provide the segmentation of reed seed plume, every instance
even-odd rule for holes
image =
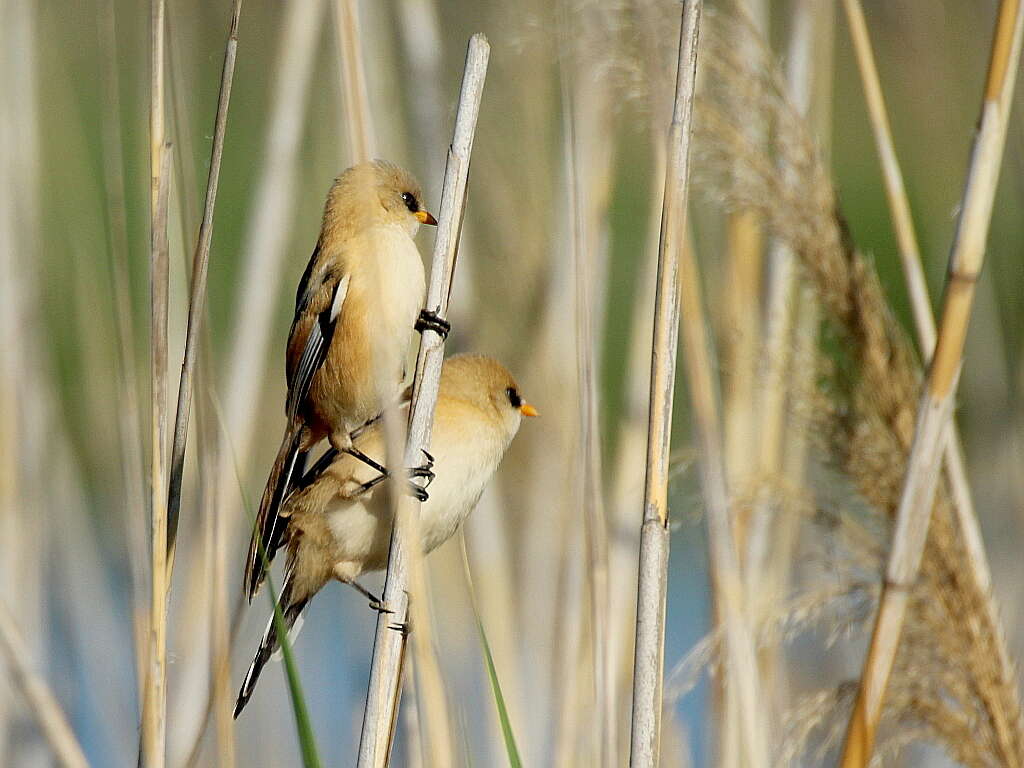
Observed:
[[[788,97],[783,77],[768,48],[760,42],[761,57],[740,56],[736,51],[757,34],[740,14],[709,13],[705,33],[696,128],[701,190],[727,210],[757,210],[774,236],[794,249],[804,276],[824,310],[822,333],[839,341],[840,352],[829,358],[818,384],[833,406],[815,416],[833,466],[845,476],[879,521],[887,521],[898,505],[912,437],[921,370],[908,334],[894,317],[873,262],[856,249],[839,211],[831,180],[805,124]],[[941,743],[954,758],[968,765],[1018,765],[1023,760],[1019,703],[1013,671],[1002,666],[1004,640],[984,604],[992,598],[971,578],[948,487],[943,484],[937,494],[921,579],[913,595],[910,624],[904,633],[886,712],[889,737],[905,740],[908,731]],[[773,126],[770,152],[751,142],[745,127],[752,115]],[[876,577],[883,569],[887,526],[882,526],[874,566]],[[975,736],[964,741],[961,723],[968,723]],[[832,531],[824,531],[836,544],[849,544]],[[791,172],[778,173],[780,163]]]

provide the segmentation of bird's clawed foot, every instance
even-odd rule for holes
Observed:
[[[411,478],[424,478],[426,481],[424,487],[429,487],[435,478],[435,474],[432,470],[435,462],[434,457],[424,449],[421,449],[425,459],[424,463],[419,466],[409,470],[409,474]]]
[[[437,312],[424,309],[420,312],[415,325],[415,329],[421,333],[426,330],[431,330],[438,334],[441,338],[446,338],[451,330],[451,326],[449,322],[437,314]]]
[[[379,613],[393,613],[383,602],[381,597],[375,595],[356,581],[346,582],[368,599],[369,607]]]
[[[409,493],[420,502],[425,502],[429,499],[429,495],[425,487],[419,486],[412,482],[408,482],[408,487]]]
[[[408,637],[411,632],[411,622],[405,622],[403,623],[398,623],[389,625],[389,629],[400,632],[404,637]]]

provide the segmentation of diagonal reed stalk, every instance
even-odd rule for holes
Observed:
[[[56,698],[44,679],[35,671],[31,662],[29,649],[5,603],[0,600],[0,653],[7,658],[13,681],[22,693],[59,762],[65,768],[88,768],[88,763],[83,750]]]
[[[885,694],[906,615],[910,588],[916,579],[921,563],[946,437],[959,374],[976,283],[984,261],[984,253],[1005,142],[1009,110],[1019,62],[1024,13],[1020,0],[1002,0],[999,8],[978,128],[971,151],[971,158],[949,264],[935,352],[921,393],[916,426],[879,608],[843,750],[841,765],[845,768],[860,768],[870,762]],[[1020,729],[1020,722],[1004,722],[997,725],[1001,740],[1013,740]]]
[[[674,381],[681,301],[686,306],[682,324],[686,342],[685,361],[701,450],[702,477],[718,611],[726,628],[731,673],[730,688],[740,709],[743,730],[740,749],[746,766],[757,767],[766,756],[756,710],[758,705],[756,661],[742,614],[742,586],[729,512],[719,423],[696,264],[684,245],[692,117],[701,9],[701,0],[689,0],[683,4],[673,116],[668,138],[668,157],[662,215],[651,366],[649,418],[643,525],[641,530],[630,764],[634,768],[655,766],[659,763],[666,595],[669,540],[667,494]]]
[[[419,547],[417,502],[412,497],[402,496],[393,529],[383,601],[389,612],[382,612],[378,618],[357,764],[362,768],[375,768],[388,764],[400,694],[400,686],[409,616],[410,548]],[[448,154],[426,306],[443,318],[446,314],[465,206],[470,157],[489,55],[489,45],[482,34],[474,34],[469,43],[453,138]],[[414,466],[429,443],[444,351],[444,338],[432,331],[424,331],[419,349],[404,457],[406,466]],[[423,602],[428,597],[422,593],[416,598]]]
[[[901,169],[897,157],[883,95],[862,6],[859,0],[842,0],[864,89],[866,102],[880,158],[888,203],[897,240],[900,258],[913,313],[919,346],[926,361],[935,349],[936,329],[922,264],[922,260]],[[951,420],[947,428],[945,455],[946,476],[950,485],[964,545],[968,552],[975,580],[983,593],[990,592],[991,577],[967,476],[962,448],[955,421]]]
[[[234,0],[224,56],[203,214],[194,255],[190,298],[184,354],[179,382],[167,501],[167,560],[168,582],[172,573],[181,500],[181,492],[188,428],[194,385],[194,376],[207,290],[207,282],[214,216],[238,42],[238,29],[242,0]]]

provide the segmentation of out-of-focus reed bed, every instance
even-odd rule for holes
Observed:
[[[505,765],[508,725],[524,765],[624,765],[630,752],[638,549],[643,506],[655,275],[682,7],[668,0],[527,0],[520,4],[414,0],[395,5],[343,0],[243,6],[165,0],[161,141],[174,146],[167,174],[166,453],[170,484],[182,457],[181,503],[167,595],[166,765],[296,765],[301,758],[285,676],[271,664],[248,710],[233,722],[231,698],[270,608],[262,598],[243,611],[239,583],[252,499],[258,498],[280,434],[284,343],[296,281],[313,245],[325,190],[339,170],[372,153],[414,169],[436,213],[468,35],[483,30],[493,46],[468,187],[465,227],[451,300],[448,350],[492,353],[510,368],[543,417],[524,426],[462,536],[424,560],[428,592],[417,605],[423,638],[405,678],[393,765]],[[829,1],[709,3],[701,19],[683,311],[691,324],[681,343],[667,490],[671,517],[660,765],[749,765],[750,711],[763,719],[764,765],[832,765],[837,759],[856,691],[905,476],[928,345],[918,300],[908,312],[886,200],[844,15]],[[150,254],[152,46],[150,4],[100,0],[63,9],[13,0],[0,4],[0,488],[0,765],[130,765],[139,749],[152,596],[151,496],[168,497],[151,479]],[[1020,765],[1024,758],[1015,658],[1022,649],[1019,547],[1021,354],[1019,174],[1004,173],[957,415],[1000,613],[963,531],[960,494],[944,475],[885,701],[875,755],[885,764],[936,764],[938,750],[964,766]],[[864,7],[929,285],[938,294],[995,12],[909,0]],[[293,650],[322,764],[355,765],[376,617],[352,591],[332,585],[312,607]],[[757,660],[756,686],[739,687],[716,568],[730,567]],[[708,551],[707,434],[719,442],[735,567]],[[186,338],[194,362],[192,414],[183,456],[171,440]],[[230,109],[217,120],[226,44],[237,58]],[[206,193],[219,125],[225,130],[217,208]],[[499,714],[476,621],[479,616],[507,713]],[[188,310],[205,272],[201,231],[209,238],[208,301]],[[1007,170],[1020,161],[1020,115],[1011,118]],[[700,378],[681,366],[704,339]],[[473,580],[474,607],[463,572],[462,542]]]

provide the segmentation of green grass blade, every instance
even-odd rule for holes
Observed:
[[[273,609],[275,628],[281,649],[302,758],[304,768],[321,768],[322,764],[319,755],[290,641],[282,612],[278,600],[278,596],[270,572],[270,565],[262,542],[258,542],[260,556],[266,567],[266,579],[268,594]],[[234,448],[227,434],[223,420],[219,400],[213,396],[214,406],[224,439],[232,455],[232,461],[243,506],[251,523],[255,522],[255,516],[241,480]]]
[[[273,607],[275,628],[282,653],[304,768],[322,768],[305,700],[301,683],[284,619],[268,567],[267,580],[268,593]],[[261,554],[266,559],[261,546]]]
[[[522,764],[501,687],[499,682],[490,647],[482,621],[477,612],[476,620],[485,657],[488,674],[496,706],[504,740],[506,751],[511,768],[521,768]]]
[[[492,693],[496,706],[508,761],[511,768],[522,768],[522,762],[504,697],[498,677],[491,649],[478,608],[475,592],[469,568],[464,536],[460,536],[460,540],[466,579],[470,595],[470,599],[479,633]]]

